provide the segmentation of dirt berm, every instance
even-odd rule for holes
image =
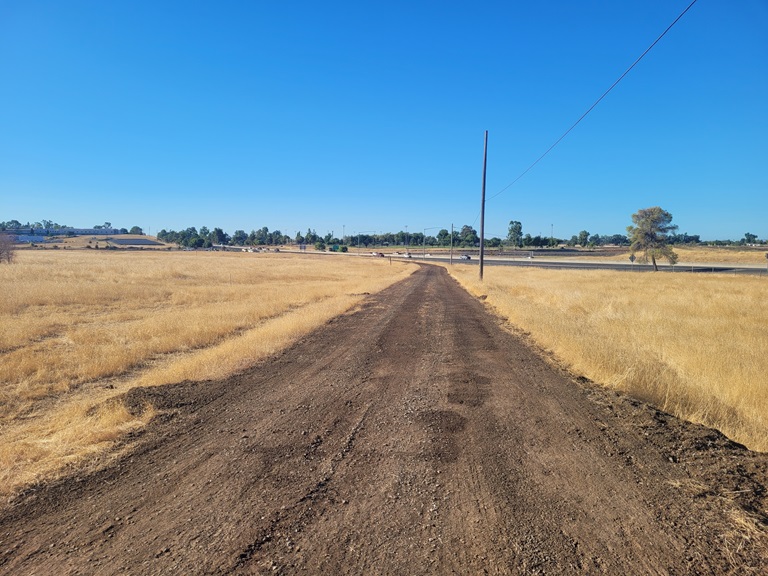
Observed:
[[[440,268],[424,266],[412,277],[364,301],[360,308],[332,321],[281,354],[230,380],[132,390],[125,400],[137,410],[150,401],[161,413],[145,430],[125,440],[126,455],[56,483],[34,487],[0,507],[0,573],[7,574],[707,574],[766,574],[768,456],[748,451],[713,430],[683,422],[642,403],[571,378],[510,332]]]

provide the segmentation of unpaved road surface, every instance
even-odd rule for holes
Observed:
[[[745,450],[712,430],[684,423],[641,403],[569,378],[508,331],[440,268],[426,266],[410,278],[367,300],[358,310],[334,320],[282,354],[231,380],[133,390],[125,400],[137,408],[150,401],[162,412],[143,432],[126,440],[127,455],[92,472],[31,489],[0,507],[0,573],[14,574],[764,574],[768,563],[766,548],[768,457]]]

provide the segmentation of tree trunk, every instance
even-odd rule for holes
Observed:
[[[657,263],[655,257],[655,255],[651,255],[652,264],[653,264],[654,271],[658,271],[658,268]]]

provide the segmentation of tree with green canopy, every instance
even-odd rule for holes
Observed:
[[[522,241],[523,235],[521,222],[512,220],[509,223],[507,241],[515,248],[522,246]]]
[[[672,266],[677,262],[678,256],[668,244],[669,239],[668,235],[679,227],[670,223],[673,215],[657,206],[638,210],[632,217],[633,225],[627,227],[631,254],[641,253],[640,262],[652,261],[654,271],[658,271],[657,258],[666,258]]]

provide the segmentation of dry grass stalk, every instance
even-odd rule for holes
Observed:
[[[473,295],[487,294],[487,303],[516,327],[529,334],[538,345],[551,352],[571,370],[594,381],[630,393],[680,417],[720,429],[723,433],[755,450],[768,451],[768,327],[768,283],[765,278],[722,275],[662,274],[603,271],[559,271],[538,269],[493,267],[486,268],[484,284],[478,281],[476,266],[453,266],[450,271]]]
[[[362,293],[376,292],[413,272],[413,265],[370,258],[173,252],[21,251],[16,265],[0,269],[0,288],[6,297],[0,303],[0,492],[6,493],[41,476],[48,477],[63,465],[104,448],[130,428],[142,425],[152,417],[151,408],[137,419],[120,404],[108,401],[131,387],[227,377],[290,344],[319,325],[351,308],[363,298]]]

